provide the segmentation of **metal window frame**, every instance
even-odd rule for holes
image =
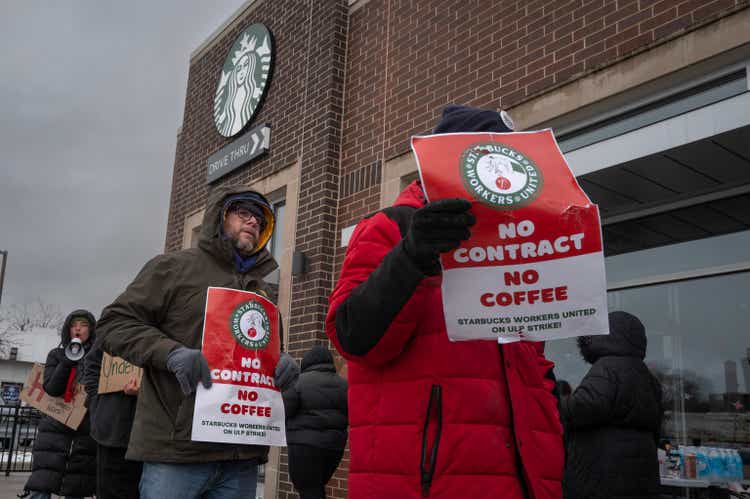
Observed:
[[[601,223],[602,227],[615,224],[622,222],[644,218],[681,209],[708,203],[741,195],[750,193],[750,184],[744,184],[725,189],[712,191],[690,196],[665,203],[654,202],[641,207],[634,211],[628,211],[618,214],[616,213],[602,218]]]
[[[555,135],[562,138],[567,135],[571,135],[578,131],[615,118],[622,115],[668,99],[694,88],[702,86],[725,77],[733,73],[745,71],[747,84],[746,90],[750,90],[750,78],[746,77],[750,74],[750,58],[727,66],[699,77],[691,78],[682,83],[675,84],[661,90],[650,93],[646,96],[634,98],[631,102],[616,107],[609,111],[599,113],[589,118],[568,122],[559,126],[552,125],[557,119],[550,120],[550,124],[555,131]],[[631,91],[635,94],[637,88]]]
[[[274,214],[276,214],[276,207],[279,205],[287,206],[286,185],[280,188],[275,190],[268,194],[264,195],[268,201]],[[275,247],[274,242],[274,236],[278,235],[279,239],[281,236],[275,228],[269,243],[272,250]],[[273,253],[273,251],[271,251],[272,256],[277,257]]]
[[[699,268],[694,270],[651,276],[613,283],[607,286],[607,293],[612,292],[653,286],[721,276],[750,272],[750,261],[746,261],[738,263],[712,267]]]
[[[568,152],[601,142],[636,129],[683,114],[750,91],[750,59],[745,59],[717,70],[652,93],[645,97],[635,99],[631,102],[595,116],[555,128],[555,133],[562,152]],[[750,185],[738,185],[719,191],[707,192],[663,204],[656,203],[651,206],[645,206],[635,211],[612,215],[602,219],[602,226],[624,222],[748,193],[750,189]],[[731,265],[695,269],[691,271],[652,276],[614,283],[607,286],[607,292],[650,286],[750,271],[750,261]],[[635,121],[629,129],[623,128],[619,133],[602,136],[585,144],[581,144],[574,148],[565,148],[565,135],[574,138],[588,130],[629,119],[635,120],[644,111],[654,111],[669,105],[673,106],[672,112],[647,120]],[[673,105],[686,102],[690,105],[681,107]],[[728,84],[730,88],[730,92],[722,92]]]
[[[560,127],[556,131],[560,148],[563,153],[571,152],[686,113],[750,91],[750,83],[749,72],[750,62],[745,61],[728,66],[710,74],[653,94],[647,97],[567,127]]]

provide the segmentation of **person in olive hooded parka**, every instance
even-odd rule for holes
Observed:
[[[330,351],[325,346],[316,345],[304,355],[301,364],[301,373],[297,379],[288,383],[284,382],[284,378],[293,378],[298,368],[290,356],[283,354],[277,369],[279,381],[276,385],[287,387],[282,391],[286,420],[286,433],[289,457],[289,475],[301,499],[325,499],[325,486],[340,463],[346,445],[348,421],[347,412],[347,382],[337,374]]]
[[[658,497],[659,479],[657,448],[662,418],[661,387],[644,362],[647,344],[645,328],[638,318],[626,312],[618,311],[609,314],[610,335],[578,337],[578,343],[582,356],[592,367],[574,392],[560,401],[560,413],[566,433],[567,459],[563,484],[566,499],[648,499]]]
[[[99,333],[102,349],[144,369],[126,459],[144,462],[139,487],[141,499],[164,499],[168,497],[187,499],[208,496],[226,498],[252,493],[256,486],[258,465],[267,461],[269,446],[193,441],[191,436],[197,384],[210,388],[212,383],[209,366],[201,351],[204,316],[207,290],[211,286],[251,291],[269,296],[269,288],[263,279],[279,266],[265,247],[273,233],[275,217],[268,200],[262,195],[245,187],[220,186],[212,190],[207,201],[198,246],[157,256],[148,262],[123,293],[103,311],[99,323]]]
[[[52,493],[70,498],[92,496],[95,491],[96,467],[96,445],[90,434],[89,414],[87,413],[78,428],[74,430],[69,427],[46,415],[40,421],[33,449],[33,470],[25,486],[25,494],[28,499],[38,499],[49,498]],[[81,382],[83,374],[82,362],[69,360],[65,355],[65,349],[73,337],[80,339],[86,352],[94,344],[96,322],[93,315],[85,310],[74,310],[66,319],[61,331],[61,343],[50,351],[46,360],[43,379],[43,388],[48,395],[70,399],[77,383]]]

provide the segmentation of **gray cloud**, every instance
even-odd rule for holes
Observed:
[[[0,146],[0,248],[10,251],[2,304],[27,303],[38,297],[67,311],[75,307],[89,308],[98,315],[102,307],[112,301],[149,258],[163,250],[177,128],[181,123],[190,53],[245,1],[170,0],[157,2],[5,2],[0,9]]]

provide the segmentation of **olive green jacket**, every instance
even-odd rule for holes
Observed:
[[[209,198],[200,233],[199,247],[160,255],[148,262],[134,280],[118,298],[102,312],[97,331],[104,350],[144,368],[144,374],[126,458],[133,460],[178,463],[191,463],[256,458],[265,462],[269,447],[191,441],[192,423],[195,395],[184,396],[176,378],[166,367],[166,356],[177,346],[201,349],[204,312],[208,286],[267,292],[263,278],[278,267],[268,250],[262,249],[255,265],[244,275],[234,269],[232,244],[220,236],[220,222],[223,199],[228,195],[249,190],[245,188],[238,189],[218,188]]]

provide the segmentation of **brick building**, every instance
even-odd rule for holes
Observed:
[[[750,98],[748,72],[750,57],[750,4],[749,0],[596,0],[538,1],[250,0],[191,55],[184,119],[178,135],[165,248],[170,252],[195,243],[208,190],[212,185],[245,184],[268,194],[278,212],[279,230],[270,247],[282,267],[274,278],[286,327],[288,351],[298,357],[324,335],[323,327],[328,295],[334,285],[352,227],[365,215],[390,204],[404,184],[416,177],[416,165],[409,150],[409,137],[430,132],[444,104],[457,103],[508,110],[520,129],[552,128],[580,184],[601,209],[606,251],[610,308],[626,308],[642,316],[652,338],[648,361],[664,376],[687,377],[686,365],[706,381],[705,396],[723,385],[725,361],[743,362],[747,349],[737,312],[750,304],[729,292],[747,282],[750,265],[741,249],[750,236]],[[260,22],[274,35],[273,69],[261,107],[242,133],[264,123],[271,128],[268,152],[207,183],[209,159],[239,138],[222,136],[214,122],[216,93],[225,60],[244,29]],[[294,497],[282,454],[273,453],[265,474],[265,497]],[[558,364],[558,375],[576,382],[585,371],[568,341],[550,343],[549,354]],[[346,497],[346,459],[329,485],[331,497]],[[678,392],[671,415],[677,420],[689,413]],[[706,327],[722,331],[721,341],[705,343]],[[704,325],[708,305],[726,311]],[[293,255],[307,264],[291,270]],[[674,434],[675,441],[694,435]]]

